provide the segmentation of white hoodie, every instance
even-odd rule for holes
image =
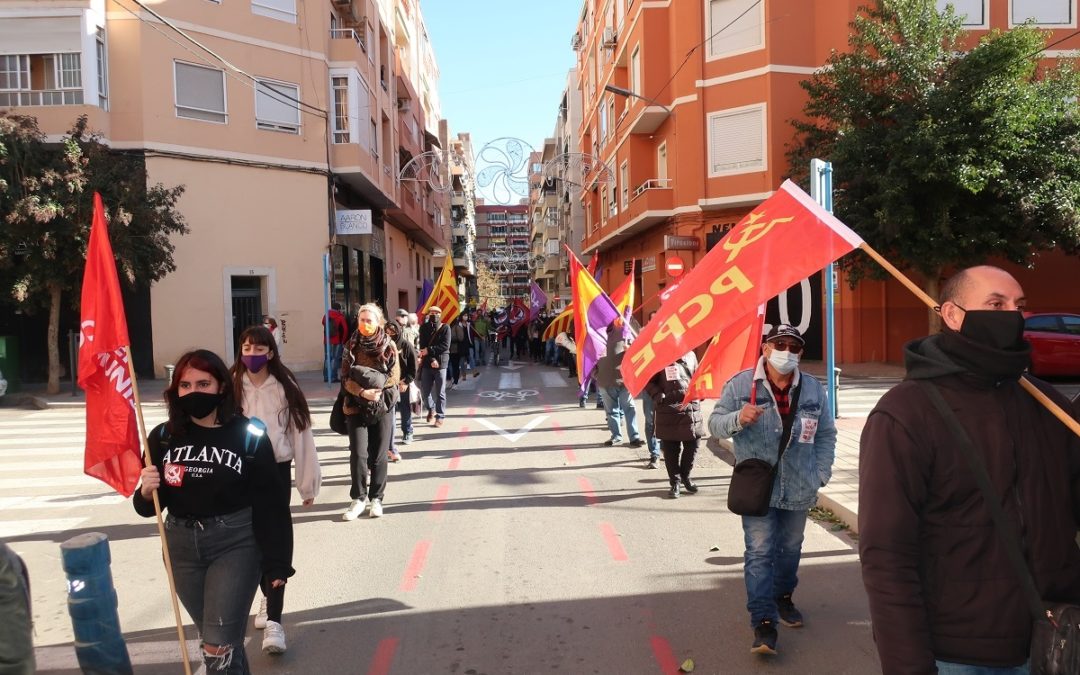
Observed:
[[[276,460],[280,463],[295,460],[295,485],[303,500],[314,499],[319,493],[321,482],[321,471],[311,426],[302,431],[287,426],[289,412],[283,386],[271,373],[262,385],[257,387],[246,373],[243,380],[243,394],[242,407],[245,416],[258,418],[266,424]]]

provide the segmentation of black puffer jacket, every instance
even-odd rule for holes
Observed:
[[[703,418],[699,401],[693,401],[683,407],[682,402],[688,390],[690,381],[699,364],[695,354],[692,350],[678,359],[675,363],[654,375],[646,384],[645,394],[651,397],[655,405],[655,437],[662,441],[686,441],[698,439],[704,436]],[[671,373],[675,379],[668,379],[669,368],[675,368]]]

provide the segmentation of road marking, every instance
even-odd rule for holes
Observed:
[[[450,488],[449,484],[441,484],[438,488],[431,507],[429,514],[432,519],[439,519],[444,508],[449,494]]]
[[[86,488],[90,486],[103,487],[104,483],[88,476],[82,475],[72,476],[8,478],[0,479],[0,490],[27,488],[76,487]]]
[[[390,672],[399,642],[398,637],[389,637],[381,640],[378,645],[367,672],[370,675],[386,675]]]
[[[549,414],[553,412],[553,409],[551,405],[545,403],[544,407],[544,411]]]
[[[128,641],[126,646],[132,665],[150,665],[175,663],[179,667],[181,659],[178,642],[174,639],[170,641],[160,641],[142,642]],[[79,666],[73,644],[35,647],[36,666],[39,672],[55,670],[78,670]],[[200,639],[189,639],[184,642],[188,652],[189,661],[193,666],[202,662]],[[245,638],[245,644],[249,643],[252,638]]]
[[[511,443],[515,443],[527,434],[527,433],[547,419],[548,415],[542,415],[536,417],[515,433],[509,433],[497,425],[483,418],[476,418],[476,421],[490,430],[495,432],[507,440]]]
[[[453,471],[457,470],[460,464],[462,455],[460,451],[455,451],[455,452],[448,465],[448,470]]]
[[[516,362],[509,360],[507,365],[501,367],[507,370],[514,371],[518,370],[526,364]]]
[[[558,421],[554,420],[552,422],[552,427],[554,431],[557,435],[561,435],[564,431],[561,425]]]
[[[501,373],[499,380],[498,389],[502,390],[511,389],[520,389],[522,386],[520,373]]]
[[[1,465],[5,472],[57,471],[75,471],[81,473],[85,462],[81,459],[68,459],[66,460],[38,461],[5,463]]]
[[[577,459],[575,451],[569,447],[564,448],[564,452],[569,463],[576,463]]]
[[[618,533],[610,523],[602,522],[599,525],[601,534],[607,545],[613,560],[620,562],[624,561],[628,561],[628,556],[620,541]]]
[[[469,407],[467,411],[467,416],[470,417],[474,417],[476,413],[477,412],[475,407]]]
[[[598,502],[594,489],[588,478],[583,476],[578,479],[580,487],[585,499],[587,506],[595,506]]]
[[[459,383],[453,386],[453,391],[471,391],[476,389],[476,379],[469,379],[466,375],[464,380],[459,381]]]
[[[545,387],[554,388],[560,388],[568,386],[566,378],[559,372],[541,371],[540,376]]]
[[[0,521],[0,539],[19,537],[32,534],[39,534],[55,532],[64,532],[74,528],[89,519],[84,517],[77,518],[42,519],[11,521],[6,522]]]
[[[97,496],[89,496],[85,497],[80,495],[62,496],[41,495],[43,496],[0,497],[0,511],[12,509],[65,508],[84,508],[90,506],[104,506],[116,504],[126,501],[125,497],[115,494]]]
[[[417,543],[407,567],[401,583],[400,589],[407,592],[414,590],[417,586],[432,542],[424,540]]]
[[[679,664],[668,641],[662,637],[657,635],[653,635],[650,640],[651,645],[654,657],[660,667],[660,672],[667,674],[674,675],[681,672]]]

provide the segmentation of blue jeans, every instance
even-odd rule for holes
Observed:
[[[651,397],[646,393],[642,396],[643,406],[643,414],[645,418],[644,428],[647,446],[649,450],[650,458],[654,460],[660,458],[660,443],[655,436],[655,403]]]
[[[435,369],[425,363],[421,370],[420,383],[423,403],[427,410],[434,410],[436,418],[442,420],[445,416],[445,407],[446,401],[445,384],[447,376],[447,367]]]
[[[252,512],[249,507],[230,514],[191,521],[170,514],[165,518],[166,537],[171,557],[177,595],[199,631],[203,644],[229,648],[222,655],[214,656],[204,653],[208,673],[224,672],[230,675],[248,675],[250,670],[244,649],[244,639],[249,611],[259,584],[261,552],[256,542],[252,525]]]
[[[961,664],[937,660],[936,663],[939,675],[1029,675],[1029,664],[1026,663],[1021,666],[1011,667],[991,667]]]
[[[545,363],[548,365],[558,365],[558,353],[554,339],[552,338],[546,341],[545,346]]]
[[[333,383],[339,381],[344,345],[340,344],[334,345],[330,345],[330,379]],[[324,381],[326,381],[325,352],[326,351],[324,347],[324,364],[323,373]]]
[[[776,622],[778,618],[776,598],[793,593],[797,585],[797,575],[808,510],[796,511],[770,508],[768,514],[760,517],[742,516],[745,543],[744,566],[744,576],[747,593],[747,606],[751,619],[751,626],[757,626],[764,618]]]
[[[641,439],[637,421],[636,407],[633,399],[624,385],[616,385],[609,388],[601,388],[601,396],[605,409],[607,422],[612,439],[621,439],[619,424],[620,420],[624,420],[627,433],[631,442]]]

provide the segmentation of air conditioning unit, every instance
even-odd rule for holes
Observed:
[[[397,98],[396,104],[397,110],[404,110],[408,109],[409,105],[410,99],[406,98]]]
[[[615,48],[617,41],[617,33],[613,27],[604,28],[602,39],[603,46],[606,48]]]
[[[579,51],[581,48],[583,43],[582,38],[580,32],[573,34],[571,41],[571,46],[574,51]]]

